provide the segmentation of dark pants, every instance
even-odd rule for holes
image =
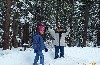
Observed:
[[[55,57],[58,58],[59,57],[58,52],[59,54],[59,48],[60,50],[60,57],[64,57],[64,46],[55,46]]]

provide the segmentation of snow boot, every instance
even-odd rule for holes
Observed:
[[[53,59],[57,59],[59,57],[57,56]]]
[[[59,58],[64,58],[64,56],[60,56]]]

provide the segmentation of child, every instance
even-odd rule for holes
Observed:
[[[39,61],[39,55],[40,57],[40,64],[44,65],[44,56],[42,52],[42,50],[45,50],[46,53],[48,50],[45,45],[44,42],[44,26],[42,25],[40,25],[38,29],[38,33],[35,34],[33,38],[34,38],[33,43],[34,53],[36,53],[36,54],[33,65],[37,65],[38,59]]]

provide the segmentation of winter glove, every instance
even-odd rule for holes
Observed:
[[[45,52],[48,52],[48,50],[49,49],[45,48]]]

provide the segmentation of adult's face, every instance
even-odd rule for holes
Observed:
[[[60,28],[58,28],[57,31],[60,32],[63,30]]]

